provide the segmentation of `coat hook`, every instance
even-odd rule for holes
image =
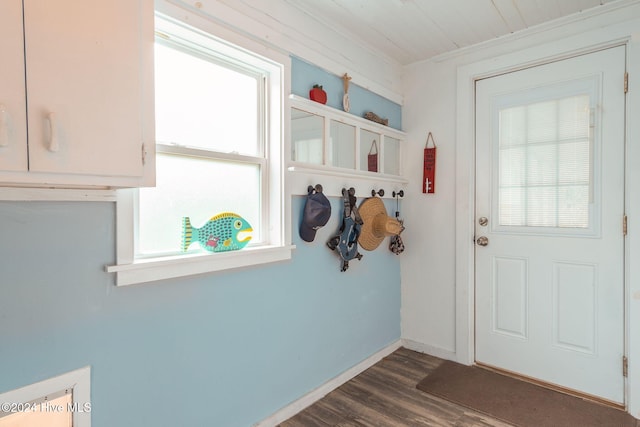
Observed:
[[[322,193],[323,189],[322,185],[318,184],[317,184],[314,186],[309,185],[307,188],[307,192],[310,193],[315,190],[318,193]]]
[[[355,190],[353,187],[350,187],[347,191],[347,189],[343,187],[342,190],[342,194],[344,195],[346,193],[351,196],[355,196],[356,191]]]
[[[396,192],[395,189],[392,193],[392,195],[395,199],[396,196],[402,197],[400,198],[404,197],[404,192],[403,190],[399,190],[399,192]]]
[[[380,190],[376,192],[374,188],[371,192],[372,197],[375,197],[377,193],[380,197],[383,197],[385,193],[384,190],[385,189],[380,189]]]

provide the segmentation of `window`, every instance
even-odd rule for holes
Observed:
[[[499,113],[499,224],[505,226],[587,228],[589,224],[589,211],[591,184],[590,98],[588,94],[571,96],[503,109]]]
[[[269,58],[232,44],[167,17],[157,15],[155,53],[156,157],[156,187],[136,190],[120,190],[118,198],[118,265],[107,269],[118,273],[117,283],[121,285],[276,261],[289,258],[291,247],[284,244],[287,240],[288,206],[285,202],[282,169],[284,94],[289,59],[269,51]],[[196,241],[185,249],[181,242],[183,218],[187,216],[194,227],[202,227],[211,217],[224,212],[235,212],[251,225],[251,238],[245,249],[211,254]]]
[[[601,187],[602,171],[599,154],[603,148],[600,132],[602,90],[598,74],[575,79],[498,95],[491,101],[491,115],[495,119],[492,131],[492,185],[495,196],[491,202],[494,231],[538,235],[599,236],[601,231],[602,193]]]

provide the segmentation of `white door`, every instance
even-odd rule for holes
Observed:
[[[624,402],[624,384],[622,362],[624,351],[624,237],[623,233],[624,187],[625,48],[622,46],[482,80],[476,84],[476,340],[476,362],[481,363],[620,404]]]

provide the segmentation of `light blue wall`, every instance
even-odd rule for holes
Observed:
[[[296,235],[304,198],[293,198],[294,244],[298,245],[292,261],[233,272],[119,288],[114,286],[112,276],[104,272],[104,266],[115,261],[115,205],[108,202],[0,202],[0,393],[88,365],[92,366],[92,419],[94,427],[193,426],[250,426],[400,338],[400,275],[398,258],[384,247],[365,253],[362,261],[353,261],[348,272],[339,273],[339,257],[325,246],[326,240],[338,230],[341,211],[337,199],[332,199],[333,213],[330,223],[320,230],[314,244],[303,242]]]
[[[115,204],[108,202],[0,202],[0,393],[86,366],[92,366],[92,422],[94,427],[191,426],[251,426],[400,338],[400,271],[398,258],[383,247],[364,254],[362,261],[352,261],[349,271],[341,274],[339,257],[324,244],[339,229],[341,210],[338,199],[332,199],[333,213],[330,223],[319,231],[315,243],[301,242],[297,230],[305,198],[294,197],[292,205],[293,236],[296,247],[292,261],[225,273],[118,288],[103,266],[115,263]],[[293,80],[306,87],[306,79],[321,77],[331,89],[338,78],[308,64],[294,60]],[[395,104],[353,87],[352,106],[364,98],[371,109],[390,117]]]
[[[293,94],[309,99],[309,90],[316,84],[321,85],[327,94],[327,105],[343,111],[343,99],[344,91],[342,77],[327,72],[296,57],[292,57],[292,75],[291,90]],[[389,126],[402,131],[401,106],[385,98],[367,90],[355,84],[352,79],[349,86],[350,113],[362,117],[367,112],[371,111],[383,118],[389,119]]]

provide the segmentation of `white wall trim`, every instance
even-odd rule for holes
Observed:
[[[626,351],[629,362],[628,377],[626,383],[627,408],[629,413],[636,418],[640,418],[640,345],[638,337],[638,331],[640,323],[640,263],[631,260],[638,259],[640,249],[640,234],[637,227],[628,233],[625,244],[626,256],[625,260],[626,276],[625,292],[626,300],[625,312],[626,328]],[[638,218],[640,210],[640,195],[637,190],[640,186],[640,169],[637,164],[637,160],[640,155],[640,121],[636,119],[640,111],[640,88],[638,80],[640,68],[640,35],[637,24],[627,48],[628,61],[627,65],[630,75],[636,76],[636,82],[629,81],[629,91],[627,95],[626,148],[626,196],[625,205],[626,213],[629,218]]]
[[[98,201],[115,202],[116,198],[116,194],[115,190],[89,189],[74,189],[52,188],[7,187],[0,187],[0,200],[3,201]]]
[[[563,39],[558,33],[556,43],[545,42],[519,51],[515,45],[508,55],[495,56],[488,52],[487,59],[460,66],[457,73],[456,138],[456,308],[456,361],[469,365],[475,361],[474,322],[475,313],[474,300],[474,248],[473,243],[474,225],[475,153],[474,106],[475,80],[557,60],[620,44],[628,44],[630,71],[634,71],[634,52],[638,56],[638,47],[633,36],[637,34],[637,21],[624,20],[618,24],[600,25],[596,20],[592,24],[592,29]],[[633,320],[640,315],[631,303],[630,292],[638,288],[635,270],[628,260],[634,259],[636,249],[628,247],[626,264],[629,272],[627,279],[626,307],[625,322],[631,329],[627,331],[627,336],[634,336]],[[629,370],[626,401],[629,412],[636,417],[640,414],[640,400],[636,394],[640,395],[640,381],[634,380],[638,367]],[[634,162],[629,156],[638,151],[631,135],[637,126],[632,118],[638,111],[631,90],[628,95],[627,115],[631,118],[627,123],[628,141],[627,162]],[[629,188],[637,188],[638,178],[634,165],[628,169],[627,184]],[[634,348],[634,340],[627,339],[629,360],[635,360],[634,356],[640,357],[640,352]],[[629,204],[626,215],[633,217],[635,195],[628,194]],[[629,235],[628,242],[636,240],[635,235]]]
[[[442,359],[456,361],[456,353],[453,351],[434,346],[409,339],[402,339],[402,346],[410,350],[440,358]]]
[[[255,424],[254,427],[273,427],[293,416],[322,398],[332,391],[372,366],[398,349],[402,346],[402,340],[397,340],[336,377],[332,379],[276,412],[267,418]]]

